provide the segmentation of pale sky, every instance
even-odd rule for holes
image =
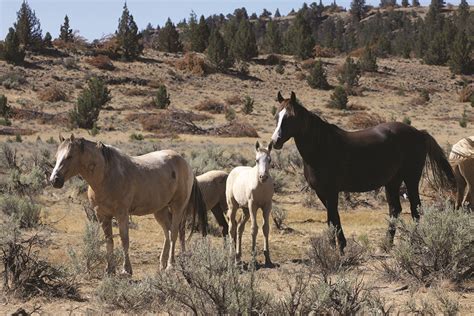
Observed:
[[[118,20],[121,16],[124,0],[87,0],[83,1],[75,0],[28,0],[29,5],[35,12],[40,21],[43,35],[49,31],[55,39],[58,35],[60,26],[63,22],[65,14],[69,15],[71,28],[90,41],[116,31],[118,24]],[[249,15],[254,12],[260,14],[264,8],[273,13],[278,7],[282,15],[286,15],[292,8],[296,10],[302,6],[303,1],[273,0],[222,0],[218,1],[214,0],[128,0],[127,5],[139,28],[144,29],[149,22],[155,27],[158,23],[161,27],[169,16],[176,23],[184,18],[188,18],[192,10],[198,15],[225,14],[232,13],[235,8],[245,7]],[[0,38],[4,39],[8,30],[16,20],[16,14],[23,0],[0,0]],[[348,7],[351,0],[336,0],[338,5]],[[368,4],[377,5],[381,0],[367,0]],[[420,0],[422,5],[429,4],[430,0]],[[324,4],[329,5],[333,0],[323,0]]]

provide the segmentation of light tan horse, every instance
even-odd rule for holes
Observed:
[[[206,210],[211,210],[218,223],[222,228],[222,234],[224,238],[228,235],[228,224],[225,215],[227,209],[226,194],[226,181],[229,173],[218,170],[212,170],[196,177],[200,189],[206,206]]]
[[[261,148],[260,144],[257,140],[256,147],[256,165],[253,167],[242,166],[234,168],[229,175],[226,184],[226,196],[228,208],[229,230],[232,241],[236,254],[236,261],[240,263],[241,257],[241,242],[246,222],[251,218],[252,248],[252,253],[255,253],[256,243],[256,238],[258,230],[256,219],[257,210],[261,208],[263,212],[263,224],[265,267],[274,267],[270,259],[269,246],[269,218],[272,207],[272,198],[274,193],[273,180],[269,173],[271,161],[270,153],[272,148],[272,143],[266,148]],[[236,214],[239,207],[242,208],[244,214],[237,227]]]
[[[144,215],[153,214],[163,230],[165,239],[160,259],[162,269],[173,266],[175,249],[180,226],[186,213],[191,207],[198,215],[203,235],[206,235],[207,214],[197,182],[189,165],[179,154],[170,150],[157,151],[140,156],[131,157],[110,146],[86,140],[82,138],[76,140],[73,135],[68,139],[60,138],[61,142],[56,153],[56,163],[50,178],[53,187],[58,188],[63,187],[65,181],[78,174],[82,176],[89,184],[88,195],[90,201],[96,212],[105,234],[107,249],[107,273],[115,273],[115,264],[112,259],[113,248],[112,225],[112,217],[117,218],[124,256],[123,273],[132,274],[132,269],[129,257],[129,230],[128,223],[129,215]],[[184,233],[180,238],[182,250],[184,250]]]
[[[456,208],[459,208],[463,205],[469,203],[470,207],[474,207],[474,136],[470,136],[458,141],[452,148],[449,158],[450,163],[453,169],[457,184],[457,191]]]

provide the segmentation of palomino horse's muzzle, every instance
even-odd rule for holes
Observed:
[[[267,174],[262,174],[264,175],[259,175],[259,181],[262,183],[266,181],[269,177]]]
[[[61,176],[57,174],[50,178],[50,181],[53,187],[56,188],[62,188],[64,184],[64,178]]]

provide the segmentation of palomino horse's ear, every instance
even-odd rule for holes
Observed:
[[[268,152],[270,153],[273,147],[273,141],[270,141],[270,142],[267,148]]]
[[[260,147],[260,144],[258,140],[257,140],[255,145],[256,151],[258,151]]]
[[[100,141],[99,140],[96,144],[96,147],[100,149],[103,149],[104,148],[104,144]]]
[[[296,96],[294,92],[292,90],[290,99],[292,103],[296,102]]]
[[[277,97],[277,101],[280,103],[284,101],[284,98],[282,96],[280,91],[278,91]]]
[[[60,134],[59,135],[59,140],[61,143],[65,140],[63,136]]]

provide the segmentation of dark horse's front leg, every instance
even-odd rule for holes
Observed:
[[[339,192],[335,191],[324,192],[324,193],[320,190],[315,190],[318,196],[326,208],[327,209],[328,223],[329,226],[332,225],[336,231],[339,248],[342,254],[346,244],[346,240],[342,228],[338,211],[338,198]],[[333,243],[335,246],[335,241],[333,238]]]

